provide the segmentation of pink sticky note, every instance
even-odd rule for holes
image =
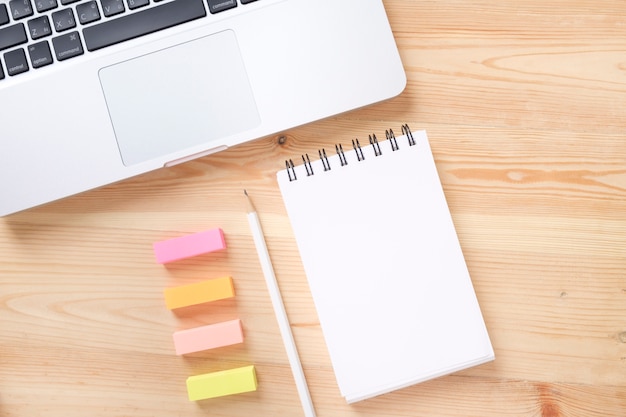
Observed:
[[[153,243],[153,247],[157,262],[163,264],[219,250],[225,249],[226,247],[223,231],[219,228],[209,230]]]
[[[177,331],[173,335],[176,354],[181,355],[235,344],[243,342],[243,334],[242,325],[240,319],[233,320],[199,327],[187,330]]]

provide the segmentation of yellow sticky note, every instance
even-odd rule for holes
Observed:
[[[189,400],[194,401],[247,392],[254,391],[257,389],[257,383],[255,369],[253,365],[243,367],[200,375],[192,376],[187,379],[187,387]]]
[[[187,285],[164,289],[164,295],[167,308],[171,310],[174,309],[223,299],[232,297],[235,295],[232,277],[222,277]]]

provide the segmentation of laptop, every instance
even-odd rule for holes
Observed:
[[[7,215],[157,169],[176,165],[249,141],[393,97],[404,89],[407,80],[381,0],[0,0],[0,215]]]

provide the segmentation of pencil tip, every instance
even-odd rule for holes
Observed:
[[[255,212],[256,210],[253,203],[251,198],[247,192],[248,191],[244,189],[244,193],[246,197],[246,202],[247,210],[250,214],[250,212]]]

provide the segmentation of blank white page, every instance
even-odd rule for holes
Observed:
[[[293,230],[341,393],[348,402],[354,402],[492,360],[494,355],[439,179],[426,134],[422,131],[413,133],[416,144],[410,147],[406,136],[397,137],[399,149],[393,152],[389,140],[379,142],[382,155],[376,157],[372,145],[361,146],[365,160],[359,161],[352,145],[344,146],[347,165],[342,167],[334,149],[328,159],[331,169],[326,171],[317,156],[312,163],[313,175],[308,176],[304,165],[295,166],[296,180],[290,182],[287,169],[277,173],[278,182]]]

